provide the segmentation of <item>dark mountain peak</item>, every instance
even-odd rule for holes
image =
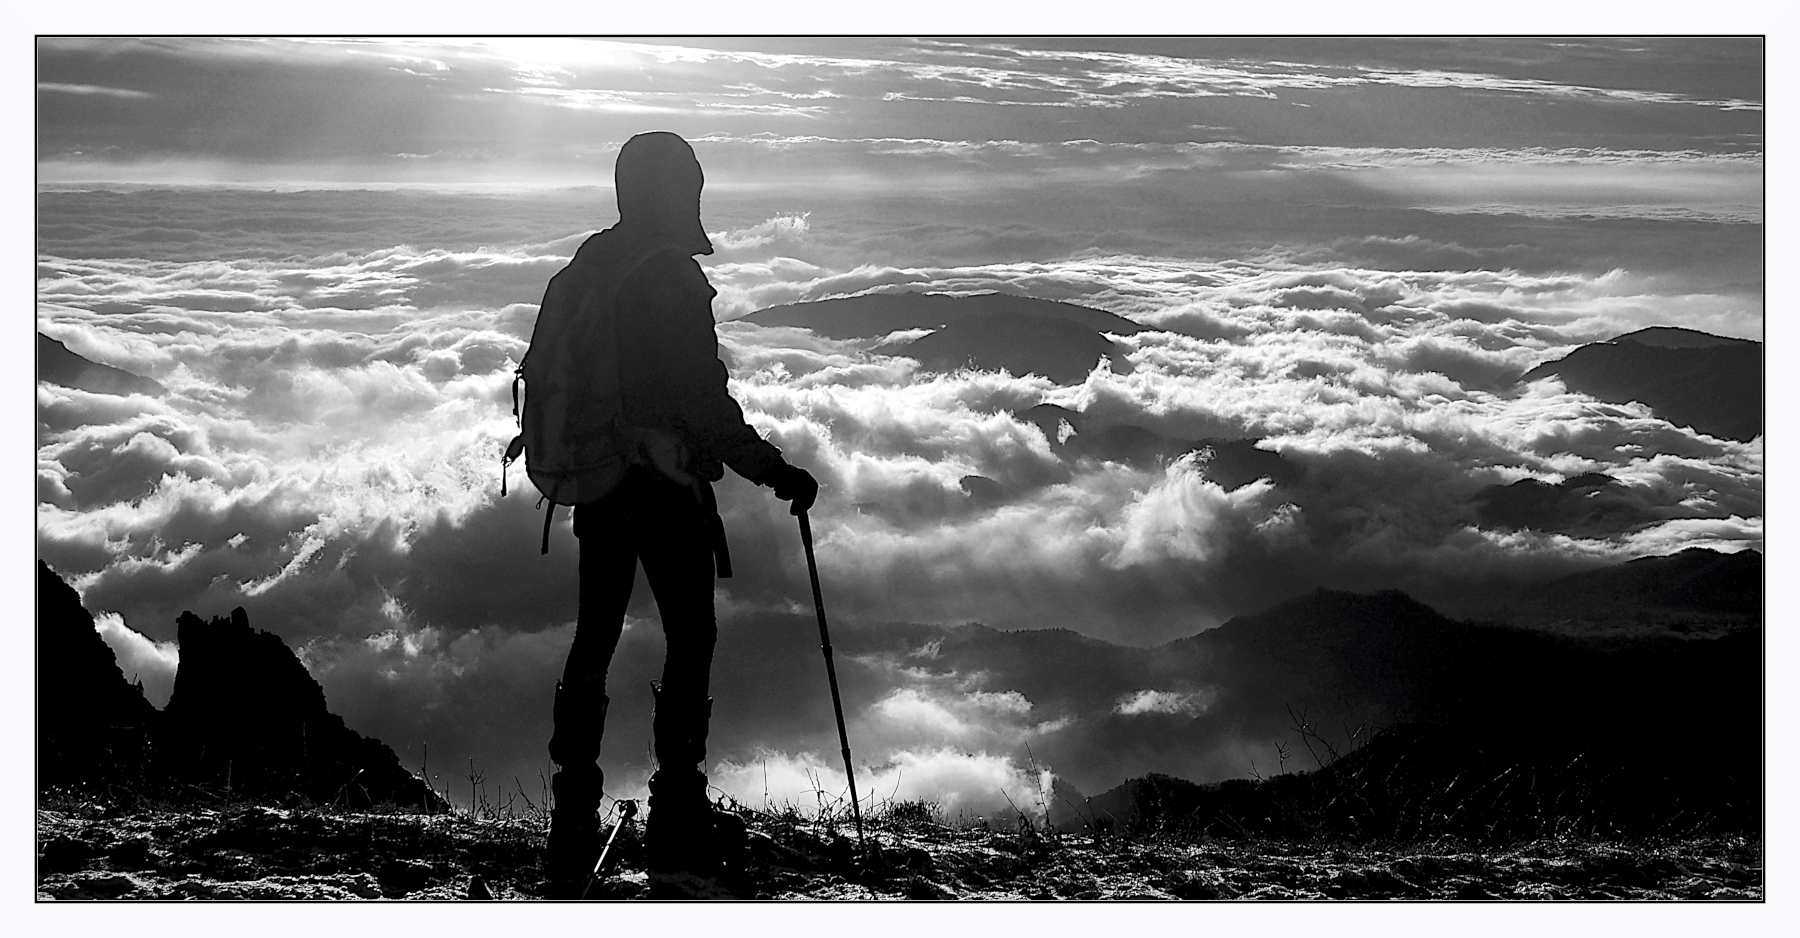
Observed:
[[[1591,472],[1569,477],[1559,484],[1561,488],[1572,490],[1580,490],[1606,486],[1615,482],[1613,478],[1605,473]]]
[[[1730,553],[1694,546],[1673,554],[1639,558],[1623,563],[1558,578],[1507,609],[1503,615],[1515,622],[1579,634],[1619,632],[1634,634],[1666,630],[1677,634],[1694,635],[1745,630],[1761,623],[1763,558],[1760,552],[1746,549]]]
[[[1079,432],[1083,424],[1084,416],[1081,412],[1050,403],[1041,403],[1032,407],[1015,412],[1015,416],[1039,427],[1053,444],[1058,441],[1060,424],[1066,421],[1072,431]]]
[[[38,379],[97,393],[124,395],[134,393],[161,394],[167,390],[158,382],[115,367],[92,361],[70,350],[62,342],[38,332],[37,351]]]
[[[982,369],[1004,369],[1015,374],[1037,374],[1063,385],[1082,382],[1103,356],[1111,359],[1114,370],[1129,371],[1130,367],[1118,345],[1081,321],[1033,312],[1002,311],[962,317],[932,333],[893,351],[920,360],[928,369],[951,370],[967,366]]]
[[[1206,437],[1199,439],[1178,439],[1146,427],[1130,424],[1092,427],[1082,412],[1045,402],[1013,413],[1016,418],[1034,424],[1045,434],[1053,452],[1066,457],[1086,457],[1141,465],[1170,461],[1190,452],[1203,453],[1203,476],[1230,491],[1267,477],[1278,485],[1295,483],[1302,477],[1302,468],[1276,452],[1258,448],[1261,438]]]
[[[938,329],[965,318],[1004,314],[1024,314],[1076,322],[1094,331],[1126,335],[1143,331],[1145,327],[1113,313],[1073,304],[994,292],[960,295],[904,291],[866,294],[775,306],[744,316],[744,321],[770,326],[800,326],[834,338],[874,338],[905,329]]]
[[[966,475],[960,478],[960,486],[964,493],[976,504],[986,507],[996,506],[1004,503],[1011,498],[1012,493],[1007,487],[993,479],[977,475]]]
[[[356,733],[328,709],[322,688],[278,635],[251,628],[247,611],[239,606],[228,615],[207,620],[187,611],[177,619],[181,657],[173,693],[165,712],[168,724],[163,754],[169,775],[263,795],[301,794],[320,802],[347,798],[360,805],[383,802],[441,808],[442,802],[404,769],[389,746]]]
[[[997,629],[978,622],[945,627],[944,636],[947,640],[971,643],[997,643],[1015,646],[1063,646],[1089,648],[1117,648],[1124,647],[1060,626],[1037,628]]]
[[[1584,583],[1608,583],[1610,588],[1634,588],[1666,582],[1668,579],[1711,574],[1719,570],[1737,568],[1761,570],[1761,553],[1754,550],[1730,552],[1704,547],[1690,547],[1674,553],[1636,558],[1614,566],[1573,574],[1555,582],[1561,585]]]
[[[167,713],[196,717],[250,711],[271,711],[310,719],[329,715],[322,689],[281,639],[272,633],[251,629],[246,609],[239,605],[226,617],[215,617],[208,622],[185,610],[177,620],[179,645],[182,658]]]
[[[1303,476],[1301,468],[1277,452],[1258,448],[1259,438],[1224,439],[1215,437],[1195,440],[1191,448],[1211,453],[1203,471],[1206,477],[1229,491],[1266,477],[1278,485],[1294,484]]]
[[[1245,650],[1260,649],[1259,654],[1314,656],[1314,665],[1337,670],[1371,658],[1429,655],[1430,648],[1474,626],[1447,618],[1399,589],[1363,593],[1315,588],[1312,592],[1285,600],[1261,612],[1234,617],[1218,627],[1170,644],[1192,643],[1196,648],[1230,646]],[[1290,658],[1290,664],[1300,667],[1300,658]]]
[[[1615,337],[1614,343],[1628,342],[1651,347],[1674,348],[1697,348],[1727,346],[1756,346],[1761,344],[1750,340],[1719,336],[1691,329],[1676,327],[1651,327]]]
[[[1537,365],[1519,379],[1526,383],[1556,375],[1571,389],[1613,403],[1639,402],[1673,424],[1723,438],[1748,441],[1762,434],[1762,343],[1721,337],[1686,329],[1656,327],[1624,335],[1612,342],[1584,345],[1563,358]]]
[[[1522,479],[1509,484],[1488,486],[1477,492],[1472,501],[1477,519],[1485,526],[1508,529],[1530,529],[1575,535],[1597,536],[1613,534],[1639,527],[1656,520],[1651,512],[1631,497],[1622,484],[1604,473],[1583,473],[1554,484],[1535,479]]]
[[[1296,643],[1312,646],[1354,646],[1363,652],[1375,646],[1408,641],[1407,636],[1456,628],[1459,624],[1401,591],[1389,590],[1361,593],[1320,588],[1277,604],[1259,613],[1234,617],[1218,627],[1168,644],[1225,642],[1258,645]]]
[[[1384,617],[1398,614],[1411,618],[1427,618],[1450,622],[1434,610],[1402,591],[1394,589],[1380,590],[1366,593],[1318,588],[1307,594],[1280,603],[1260,615],[1265,618],[1314,618],[1323,616]]]
[[[93,617],[81,604],[79,595],[40,559],[38,563],[37,684],[39,728],[39,779],[42,786],[78,783],[106,777],[123,777],[141,772],[148,731],[158,714],[143,696],[141,687],[128,682],[118,667],[113,652],[96,631]]]
[[[136,718],[151,707],[118,668],[113,652],[96,631],[95,620],[82,605],[76,591],[40,559],[38,566],[38,635],[39,667],[43,690],[50,694],[67,695],[71,704],[93,708],[113,716]]]

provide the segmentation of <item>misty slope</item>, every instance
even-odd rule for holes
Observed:
[[[70,350],[60,341],[38,332],[37,337],[37,366],[39,379],[66,386],[94,392],[120,395],[136,393],[161,394],[166,390],[159,382],[114,367],[92,361]]]
[[[1190,718],[1213,736],[1261,728],[1284,741],[1289,757],[1283,760],[1272,742],[1256,760],[1267,783],[1228,779],[1208,785],[1142,776],[1096,796],[1056,822],[1065,826],[1127,824],[1218,835],[1408,839],[1450,835],[1482,840],[1630,831],[1636,835],[1757,830],[1761,821],[1762,774],[1758,760],[1720,759],[1721,752],[1756,753],[1762,742],[1760,629],[1750,628],[1713,640],[1651,639],[1588,641],[1514,628],[1452,622],[1396,592],[1365,595],[1319,592],[1159,648],[1138,672],[1167,687],[1175,674],[1216,688],[1213,706]],[[1617,596],[1660,572],[1686,566],[1691,575],[1666,593],[1711,598],[1742,579],[1730,566],[1679,557],[1567,588],[1577,597]],[[1118,719],[1088,745],[1126,740],[1144,724]],[[1653,587],[1623,600],[1666,606],[1665,594]],[[1047,739],[1041,750],[1048,760],[1063,753]]]
[[[848,712],[860,712],[891,700],[900,681],[992,694],[1016,692],[1029,704],[1023,722],[1058,728],[1028,736],[1033,757],[1087,794],[1102,792],[1129,778],[1157,771],[1197,781],[1222,780],[1276,767],[1275,742],[1294,739],[1292,706],[1341,742],[1357,727],[1432,722],[1508,739],[1590,730],[1590,714],[1612,714],[1622,725],[1607,731],[1612,743],[1688,754],[1692,765],[1710,765],[1712,746],[1759,747],[1760,631],[1752,619],[1721,639],[1682,638],[1680,609],[1658,592],[1676,582],[1670,567],[1707,559],[1705,553],[1641,561],[1616,587],[1589,594],[1580,577],[1544,593],[1621,610],[1663,610],[1655,628],[1638,628],[1634,637],[1577,638],[1537,629],[1453,621],[1395,591],[1365,595],[1320,591],[1152,649],[1118,646],[1059,629],[1002,632],[981,626],[882,625],[834,629]],[[791,623],[769,618],[752,628],[722,632],[720,661],[757,645],[761,659],[782,662],[780,674],[742,675],[721,668],[718,696],[738,700],[766,698],[722,717],[715,737],[745,746],[831,751],[829,702],[818,693],[811,624],[796,615]],[[1732,571],[1745,560],[1695,565],[1681,590],[1728,597],[1759,585]],[[773,708],[788,708],[820,729],[805,741],[768,738],[759,726],[775,720]],[[792,684],[793,698],[767,689]]]
[[[877,338],[896,331],[914,329],[938,329],[969,317],[981,317],[1004,314],[1054,318],[1077,323],[1094,332],[1107,332],[1123,335],[1135,334],[1145,328],[1126,318],[1088,307],[1003,293],[983,293],[966,296],[907,292],[881,293],[776,306],[754,312],[742,320],[766,326],[800,326],[833,338]]]
[[[1622,335],[1610,342],[1585,345],[1559,360],[1538,365],[1520,379],[1526,383],[1558,374],[1569,388],[1614,403],[1641,402],[1672,423],[1730,439],[1749,441],[1763,432],[1762,343],[1716,336],[1694,330],[1658,327]]]
[[[1451,837],[1488,847],[1552,838],[1756,836],[1762,825],[1762,788],[1755,777],[1670,766],[1664,754],[1642,745],[1624,746],[1587,734],[1496,735],[1477,728],[1406,723],[1383,730],[1355,748],[1297,732],[1293,744],[1305,766],[1274,765],[1260,778],[1197,784],[1158,773],[1133,779],[1080,805],[1083,829],[1204,837],[1263,838],[1320,842],[1413,843]]]
[[[1641,558],[1621,564],[1566,576],[1496,612],[1509,622],[1571,634],[1679,634],[1715,636],[1757,627],[1762,621],[1763,556],[1759,551],[1747,549],[1728,554],[1702,548],[1691,548],[1672,555]]]

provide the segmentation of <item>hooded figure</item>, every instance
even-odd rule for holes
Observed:
[[[729,577],[729,558],[711,486],[727,467],[789,501],[796,516],[811,506],[819,487],[808,472],[790,465],[744,421],[741,409],[728,393],[711,311],[714,291],[693,256],[714,251],[698,217],[704,176],[689,144],[674,133],[658,132],[635,135],[621,149],[614,169],[620,222],[583,242],[570,266],[615,263],[622,257],[644,258],[622,278],[612,310],[594,309],[592,315],[614,315],[622,415],[631,425],[658,431],[676,444],[651,466],[632,466],[614,491],[574,509],[574,531],[580,543],[578,627],[556,693],[550,754],[558,769],[551,782],[555,799],[546,858],[553,898],[578,898],[601,850],[597,816],[603,778],[597,762],[607,705],[606,674],[620,634],[637,567],[641,561],[659,611],[668,649],[661,683],[653,686],[656,771],[652,777],[644,844],[654,884],[715,884],[730,817],[716,814],[707,798],[703,761],[712,702],[708,690],[716,628],[713,603],[714,572]]]

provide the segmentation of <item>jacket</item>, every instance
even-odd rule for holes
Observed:
[[[696,260],[673,245],[652,253],[623,279],[617,295],[615,321],[622,417],[634,426],[671,431],[687,445],[689,465],[681,467],[707,482],[719,479],[722,465],[761,485],[783,461],[779,449],[765,440],[744,419],[740,405],[728,394],[728,370],[720,358],[710,303],[716,294]],[[616,226],[589,237],[577,251],[573,264],[599,261],[610,252],[633,250],[635,237]]]

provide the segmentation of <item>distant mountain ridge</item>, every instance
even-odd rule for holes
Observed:
[[[1217,687],[1211,709],[1160,716],[1162,727],[1117,717],[1085,735],[1086,745],[1110,747],[1120,765],[1150,766],[1138,753],[1159,738],[1201,742],[1250,727],[1287,741],[1289,758],[1282,761],[1274,742],[1253,758],[1270,785],[1231,778],[1200,786],[1185,780],[1167,743],[1161,765],[1052,818],[1065,829],[1113,823],[1235,835],[1543,836],[1559,829],[1671,830],[1685,824],[1698,829],[1754,830],[1759,823],[1762,776],[1756,759],[1725,765],[1713,757],[1720,752],[1756,753],[1762,741],[1760,628],[1709,640],[1649,639],[1603,642],[1505,626],[1452,621],[1396,591],[1366,594],[1319,591],[1145,652],[1134,669],[1148,687]],[[1702,558],[1655,558],[1648,571],[1605,571],[1619,588]],[[1046,740],[1033,748],[1053,766],[1063,751]],[[1001,662],[987,656],[980,666],[998,669]]]
[[[1132,335],[1146,329],[1133,321],[1115,314],[1073,304],[995,292],[960,295],[912,292],[869,294],[772,306],[745,316],[741,320],[767,326],[800,326],[833,338],[877,338],[898,331],[916,329],[939,329],[969,317],[1002,314],[1032,315],[1073,321],[1095,332]]]
[[[1453,620],[1399,592],[1313,592],[1151,649],[1111,644],[1061,628],[1002,631],[979,625],[849,624],[833,630],[848,709],[875,706],[901,666],[934,686],[982,674],[979,691],[1016,692],[1030,702],[1032,723],[1062,723],[1057,732],[1031,738],[1033,755],[1083,792],[1095,793],[1151,771],[1207,782],[1275,767],[1274,741],[1294,738],[1288,706],[1307,713],[1341,743],[1351,729],[1413,723],[1456,725],[1489,735],[1586,724],[1594,713],[1637,726],[1684,725],[1695,735],[1656,743],[1656,751],[1680,750],[1704,761],[1709,739],[1759,732],[1760,616],[1737,616],[1727,628],[1704,610],[1686,618],[1657,590],[1678,580],[1689,593],[1741,593],[1740,606],[1760,603],[1760,582],[1736,574],[1727,555],[1701,550],[1691,556],[1650,558],[1532,587],[1531,592],[1609,608],[1621,616],[1664,610],[1627,630],[1524,627],[1542,618],[1486,622]],[[815,683],[804,658],[816,646],[816,627],[807,617],[770,616],[721,630],[720,659],[750,654],[749,642],[766,658],[782,662],[781,679],[721,671],[715,677],[715,696],[754,702],[717,717],[716,738],[771,748],[813,744],[771,737],[765,728],[781,714],[814,710],[819,702],[803,690],[769,697],[769,687]],[[1608,571],[1618,576],[1617,585],[1589,591]],[[816,712],[817,726],[831,726],[829,709]]]
[[[1720,336],[1696,330],[1679,327],[1651,327],[1618,336],[1613,342],[1629,342],[1652,347],[1679,348],[1735,347],[1754,346],[1761,344],[1751,340]]]
[[[1011,312],[999,312],[962,317],[927,336],[891,350],[918,359],[928,368],[945,372],[968,366],[984,370],[1004,370],[1014,374],[1039,374],[1063,385],[1081,383],[1104,356],[1120,374],[1132,370],[1123,349],[1103,335],[1075,321],[1058,317]]]
[[[931,329],[931,333],[906,343],[882,347],[885,352],[916,358],[929,370],[950,371],[965,367],[983,370],[1005,370],[1016,375],[1037,374],[1063,385],[1081,383],[1104,356],[1118,373],[1132,370],[1122,348],[1102,333],[1132,335],[1145,328],[1122,316],[1077,305],[1000,293],[961,295],[918,293],[883,293],[771,307],[746,316],[743,320],[765,326],[800,326],[837,339],[877,339],[906,330]]]
[[[1477,492],[1473,500],[1476,515],[1483,525],[1508,529],[1530,529],[1582,536],[1607,536],[1657,521],[1656,516],[1632,498],[1623,484],[1603,473],[1583,473],[1553,484],[1534,479],[1523,479],[1507,485],[1491,485]]]
[[[1690,548],[1671,555],[1647,557],[1562,577],[1503,609],[1499,614],[1507,621],[1530,627],[1576,635],[1646,634],[1717,635],[1756,628],[1762,621],[1764,555],[1752,548],[1726,553],[1704,548]]]
[[[1568,388],[1613,403],[1640,402],[1671,423],[1723,438],[1748,441],[1763,433],[1763,344],[1671,327],[1655,327],[1619,336],[1613,341],[1582,346],[1563,358],[1536,366],[1519,379],[1524,383],[1559,375]]]

